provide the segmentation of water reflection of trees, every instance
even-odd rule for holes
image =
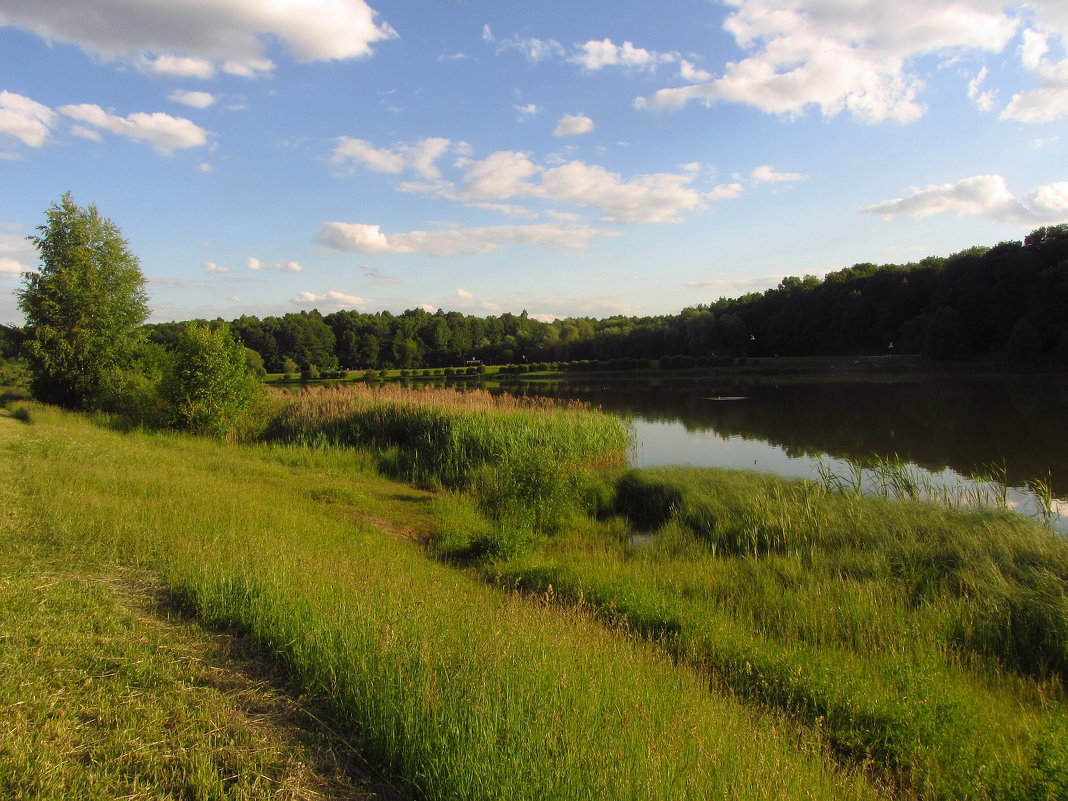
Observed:
[[[1028,377],[994,379],[938,377],[912,381],[839,383],[732,383],[721,381],[674,379],[651,382],[626,381],[600,384],[572,382],[532,385],[523,392],[583,399],[613,412],[657,422],[679,422],[689,431],[713,431],[721,436],[761,440],[783,448],[791,456],[830,456],[860,460],[875,454],[886,457],[895,455],[933,472],[948,467],[962,474],[974,474],[992,463],[1004,463],[1010,483],[1017,484],[1049,472],[1058,495],[1068,493],[1068,455],[1059,444],[1068,441],[1068,383]],[[746,396],[744,401],[709,401],[709,397]]]

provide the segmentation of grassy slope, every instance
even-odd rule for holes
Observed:
[[[567,611],[479,586],[455,571],[428,561],[418,548],[370,528],[362,519],[393,515],[391,506],[367,489],[374,481],[365,458],[351,453],[295,447],[230,448],[180,437],[114,434],[53,410],[31,407],[31,422],[2,444],[5,462],[16,471],[26,529],[40,533],[69,564],[119,565],[155,573],[204,620],[236,626],[266,649],[304,691],[331,704],[333,725],[375,762],[427,798],[615,798],[870,798],[872,787],[827,762],[817,739],[791,726],[779,715],[753,712],[727,695],[709,694],[706,681],[619,632],[606,630],[581,611]],[[153,742],[151,722],[132,721],[119,730],[117,742]],[[44,717],[77,716],[78,702],[55,697]],[[56,747],[58,770],[81,771],[74,753]],[[115,706],[130,683],[122,679],[100,696]],[[7,750],[29,752],[27,727]],[[74,630],[73,619],[52,623],[56,631]],[[180,739],[211,728],[202,723],[185,730]],[[89,720],[87,740],[105,734]],[[165,667],[138,666],[154,678]],[[128,760],[141,766],[142,752],[130,752]],[[24,701],[17,683],[7,695]],[[82,674],[104,675],[91,663]]]
[[[159,585],[146,583],[144,574],[94,559],[91,554],[58,546],[18,492],[12,460],[0,459],[0,704],[4,723],[0,730],[0,799],[218,798],[223,799],[372,798],[372,792],[344,772],[334,744],[278,685],[279,676],[228,634],[203,630],[161,603]],[[34,430],[8,417],[0,415],[0,448],[7,452]]]
[[[820,729],[841,754],[928,798],[1057,798],[1068,789],[1068,707],[1061,678],[1068,626],[1064,589],[1068,582],[1068,546],[1033,523],[1008,514],[972,513],[823,492],[818,486],[739,472],[666,468],[631,472],[620,484],[617,508],[658,533],[648,546],[636,548],[628,543],[630,529],[617,520],[544,542],[538,554],[485,568],[486,577],[504,586],[521,586],[604,610],[659,641],[667,650],[706,671],[715,683]]]

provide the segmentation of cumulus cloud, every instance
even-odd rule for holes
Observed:
[[[27,97],[7,91],[0,91],[0,133],[13,137],[30,147],[38,148],[44,145],[59,116],[50,108]]]
[[[246,262],[246,268],[253,271],[268,270],[280,272],[303,272],[304,268],[301,264],[295,261],[279,261],[266,263],[255,257],[249,257]]]
[[[206,145],[208,132],[187,119],[172,116],[162,113],[134,113],[124,117],[111,114],[100,107],[92,104],[59,106],[58,111],[74,120],[135,140],[149,143],[159,154],[168,155],[177,149],[185,149]]]
[[[720,184],[704,194],[705,198],[711,201],[736,199],[744,194],[745,188],[740,182],[733,182],[728,184]]]
[[[38,255],[36,248],[28,239],[21,235],[0,233],[0,277],[17,277],[23,273],[31,270],[30,265],[37,261]],[[17,231],[21,226],[14,225],[9,227]]]
[[[143,55],[135,59],[135,64],[141,72],[169,77],[176,77],[206,79],[212,78],[215,74],[216,70],[211,61],[200,58],[184,56],[164,56],[148,57]]]
[[[942,213],[954,213],[960,216],[982,216],[1027,227],[1068,222],[1068,181],[1049,184],[1037,188],[1021,199],[1017,197],[1008,189],[1004,178],[1000,175],[981,175],[964,179],[954,183],[913,189],[910,195],[885,201],[862,208],[862,212],[878,214],[889,220],[903,215],[919,219]]]
[[[681,59],[680,65],[679,77],[684,81],[692,83],[708,81],[712,79],[712,74],[704,70],[697,67],[687,60]]]
[[[299,63],[368,57],[374,43],[397,35],[388,23],[376,21],[376,12],[362,0],[188,0],[94,0],[91,13],[86,13],[85,0],[5,0],[0,16],[0,24],[29,30],[46,40],[71,43],[105,60],[121,59],[145,66],[150,71],[209,78],[217,69],[237,75],[253,75],[267,71],[273,66],[265,55],[267,40],[277,40]]]
[[[441,173],[433,163],[447,151],[452,143],[447,138],[427,138],[412,144],[398,144],[388,148],[376,148],[372,143],[365,140],[340,136],[329,159],[330,164],[353,167],[363,166],[372,171],[395,174],[410,169],[427,178],[431,179],[439,177]]]
[[[210,93],[201,91],[192,91],[176,90],[171,92],[168,96],[172,101],[196,108],[205,108],[209,107],[215,103],[216,99],[214,95]]]
[[[540,169],[524,153],[513,151],[497,151],[483,160],[464,158],[457,160],[456,164],[463,172],[464,191],[468,197],[490,200],[502,200],[533,193],[534,185],[528,180],[537,174]]]
[[[983,67],[969,82],[967,90],[968,97],[974,102],[977,108],[984,112],[989,112],[993,110],[996,103],[996,93],[993,91],[983,91],[982,86],[989,72],[987,68]]]
[[[754,169],[751,177],[756,181],[760,183],[769,182],[794,182],[807,179],[807,176],[799,173],[788,173],[778,172],[770,165],[763,165]]]
[[[910,63],[925,55],[970,50],[1000,53],[1018,32],[1019,20],[1005,12],[1001,0],[869,0],[860,4],[852,0],[728,0],[736,8],[723,25],[749,57],[727,64],[719,77],[681,87],[666,88],[636,102],[636,107],[657,110],[674,110],[696,101],[710,106],[718,102],[741,102],[778,115],[797,116],[813,105],[829,118],[845,112],[865,124],[890,120],[904,124],[920,118],[926,109],[917,99],[925,83],[910,70]]]
[[[668,222],[679,220],[682,211],[700,209],[703,205],[702,193],[688,185],[695,179],[693,173],[662,173],[636,176],[628,181],[598,165],[588,165],[579,161],[572,161],[561,166],[545,170],[536,195],[558,202],[564,202],[582,207],[594,206],[600,209],[606,221],[619,223]]]
[[[595,129],[595,125],[592,119],[583,114],[566,114],[562,116],[553,132],[554,136],[559,137],[577,135],[583,134],[591,132]]]
[[[458,288],[456,294],[458,298],[469,300],[474,299],[474,294],[463,288]]]
[[[202,264],[203,271],[210,274],[224,274],[229,272],[229,268],[217,264],[209,261],[204,261]]]
[[[517,111],[521,119],[528,117],[532,117],[540,111],[539,107],[536,104],[530,103],[523,105],[514,105],[513,107],[515,111]]]
[[[527,153],[516,151],[496,151],[481,160],[463,156],[455,160],[452,165],[459,173],[457,180],[435,177],[428,180],[403,182],[398,187],[401,191],[425,193],[473,207],[529,218],[538,216],[526,207],[509,201],[532,199],[598,209],[604,221],[625,224],[679,221],[685,212],[699,210],[709,201],[738,197],[743,189],[737,183],[720,185],[705,193],[693,186],[701,171],[699,165],[684,165],[681,172],[668,172],[633,176],[628,179],[603,167],[565,158],[545,159],[550,166],[536,164]],[[411,159],[411,146],[379,148],[364,140],[346,140],[338,158],[367,165],[384,172],[399,172],[410,166],[431,177],[438,173],[432,157],[419,161]],[[388,249],[374,225],[360,230],[359,236],[368,238],[361,246],[365,253],[382,252]],[[800,180],[803,176],[775,172],[768,166],[766,180]],[[444,140],[423,140],[427,142],[448,142]]]
[[[577,46],[577,51],[568,59],[591,71],[595,71],[610,67],[619,67],[629,69],[648,70],[655,69],[659,64],[679,61],[678,53],[661,53],[634,46],[630,41],[624,41],[622,45],[617,45],[607,38],[599,41],[592,40]]]
[[[467,159],[458,161],[457,165],[463,170],[462,195],[469,198],[504,200],[520,197],[540,198],[548,201],[600,209],[606,221],[624,223],[676,221],[683,211],[699,209],[703,204],[702,193],[688,185],[696,178],[693,172],[638,175],[629,180],[600,166],[573,160],[551,168],[537,166],[525,154],[512,151],[499,151],[480,161]]]
[[[317,235],[320,243],[340,251],[371,253],[423,253],[446,257],[464,254],[486,254],[510,244],[522,244],[559,249],[584,249],[591,238],[601,236],[617,236],[615,232],[596,229],[586,226],[564,226],[552,224],[463,228],[459,227],[428,231],[412,231],[388,236],[382,232],[379,225],[339,222],[325,222]]]
[[[371,300],[331,290],[321,294],[315,294],[309,291],[301,291],[291,302],[298,305],[320,305],[333,308],[360,308],[369,304]]]
[[[1068,57],[1056,63],[1048,58],[1050,49],[1048,33],[1029,30],[1024,32],[1021,54],[1021,60],[1025,67],[1034,72],[1042,84],[1037,88],[1015,94],[1001,114],[1001,118],[1027,123],[1041,123],[1050,122],[1068,115]],[[1068,21],[1061,35],[1068,45]]]

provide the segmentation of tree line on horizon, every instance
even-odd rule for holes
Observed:
[[[246,314],[228,323],[231,330],[261,359],[267,372],[294,373],[306,370],[349,370],[451,367],[472,359],[498,364],[621,359],[660,359],[671,356],[706,357],[921,354],[938,360],[1004,354],[1016,362],[1068,360],[1068,225],[1037,228],[1023,240],[967,249],[947,257],[930,257],[909,264],[857,264],[821,277],[785,277],[775,288],[687,308],[676,315],[560,319],[546,323],[523,313],[481,317],[454,311],[411,309],[400,313],[342,310],[323,315],[317,309],[261,318]],[[173,345],[185,323],[147,324],[149,339],[166,346]],[[6,340],[17,339],[17,332],[8,329]]]

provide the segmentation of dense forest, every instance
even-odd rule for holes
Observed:
[[[861,263],[824,276],[785,277],[776,288],[685,309],[680,314],[648,317],[571,318],[542,323],[524,313],[481,318],[456,312],[409,310],[402,313],[339,311],[324,315],[315,310],[272,317],[243,316],[230,323],[247,348],[259,353],[268,372],[296,372],[313,366],[318,370],[449,367],[473,359],[492,364],[677,357],[922,354],[938,359],[1005,354],[1015,362],[1065,359],[1068,348],[1068,224],[1037,229],[1025,238],[902,265]],[[170,345],[181,327],[177,322],[146,326],[153,341]],[[18,332],[9,328],[2,339],[16,341]]]

